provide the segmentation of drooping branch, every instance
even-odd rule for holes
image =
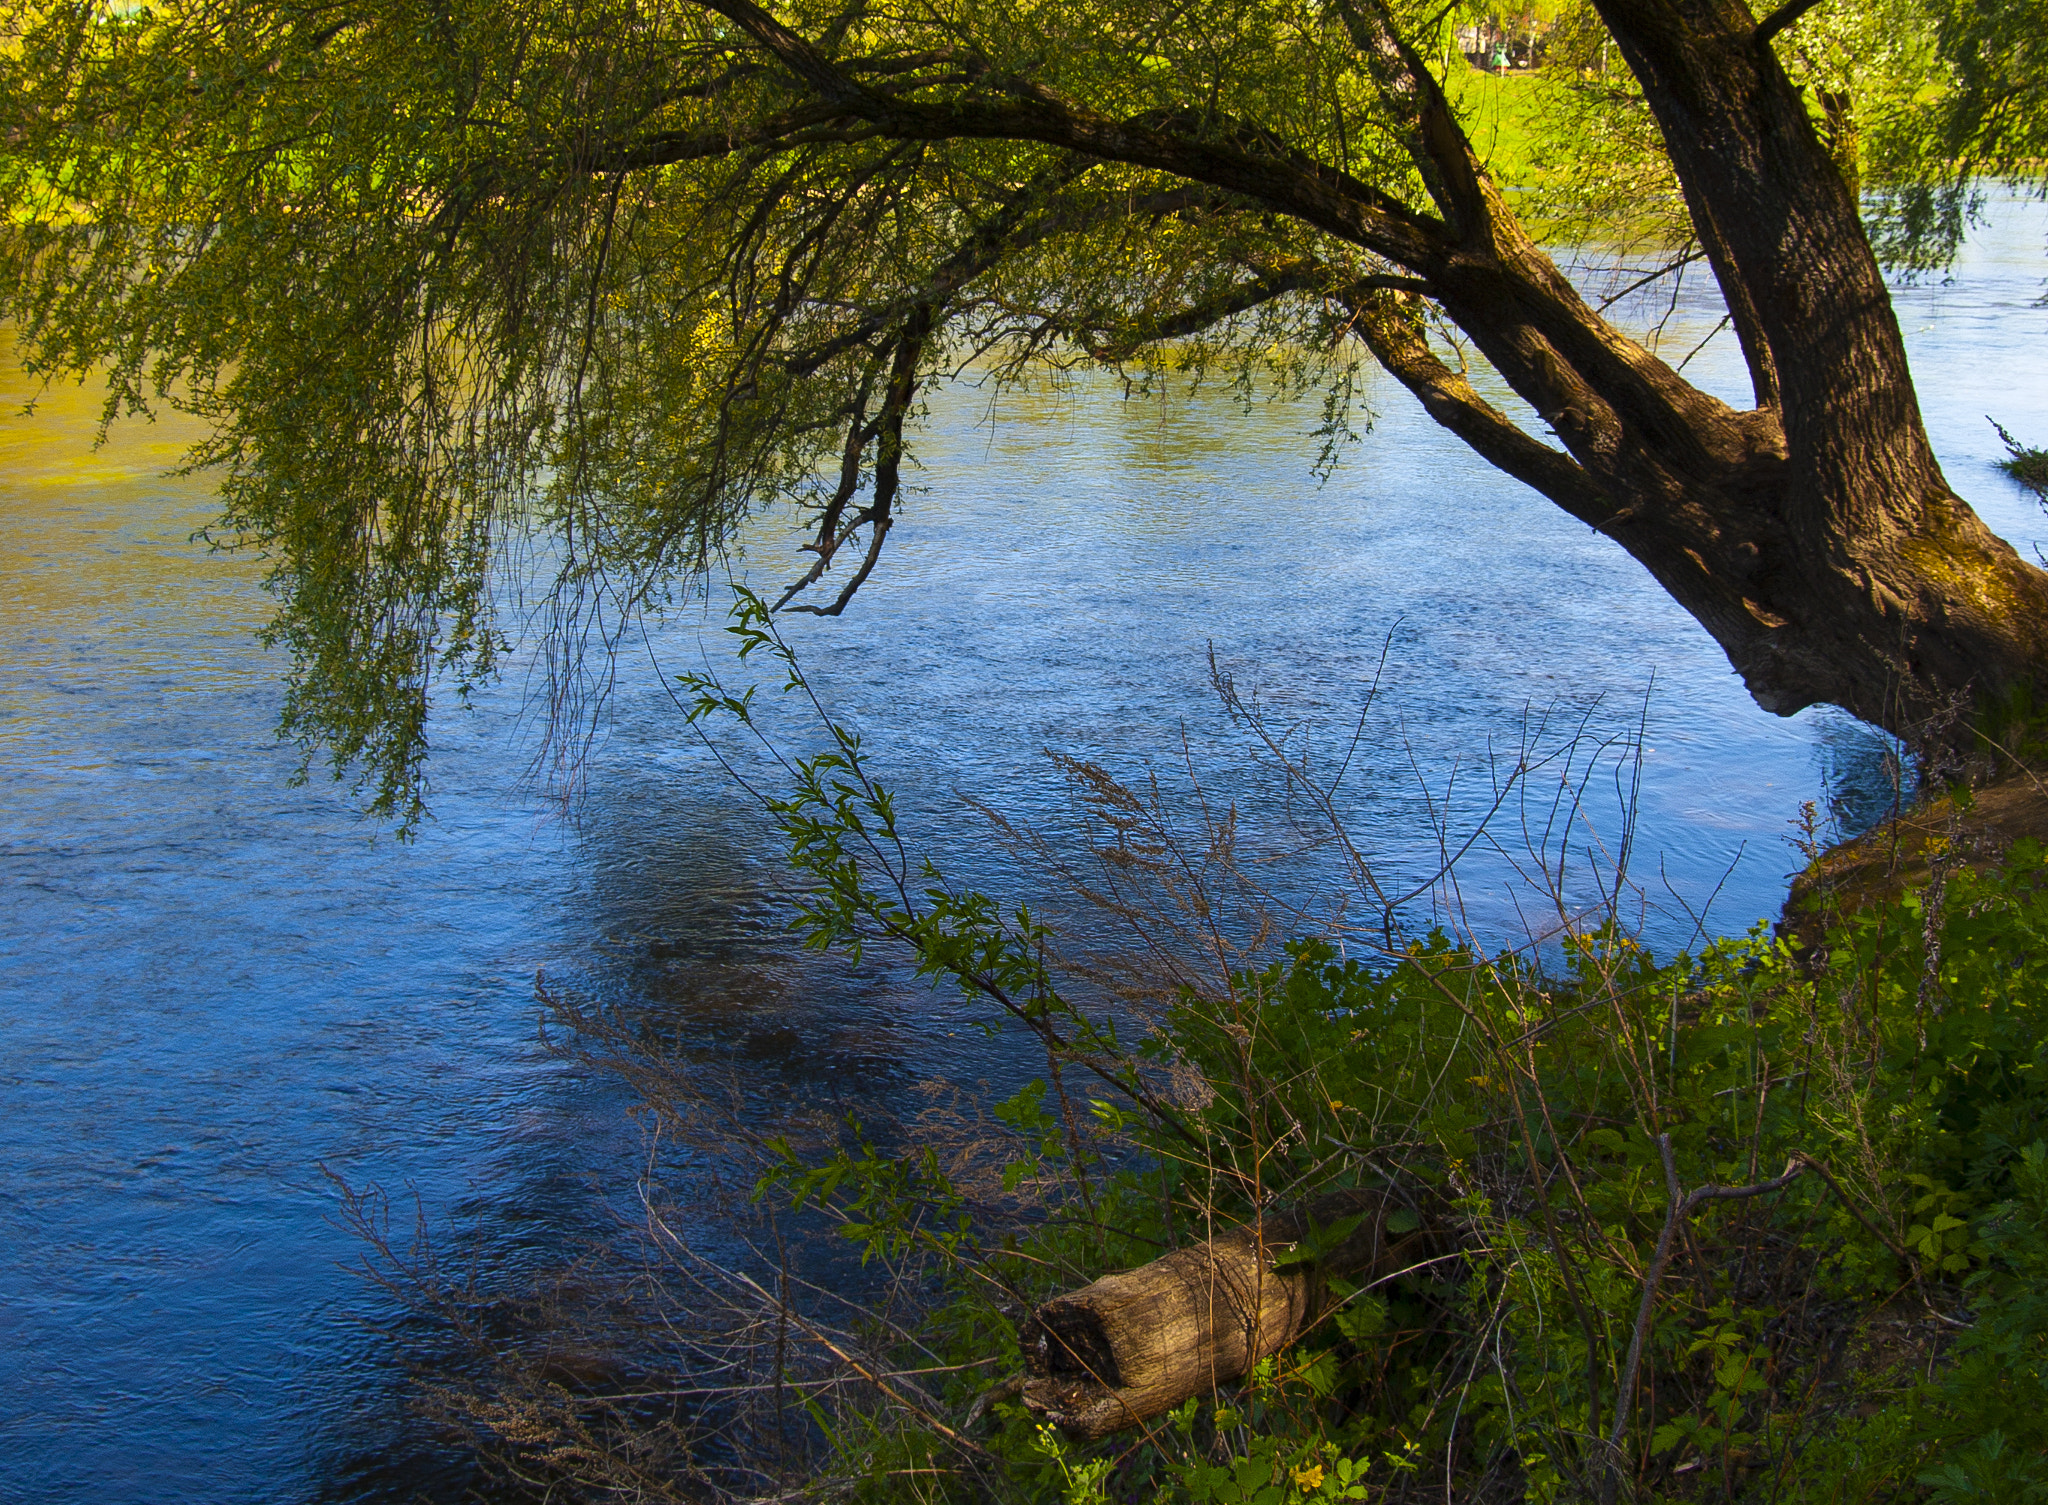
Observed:
[[[792,375],[805,376],[841,353],[867,342],[881,329],[904,318],[917,304],[945,305],[960,290],[1010,256],[1063,235],[1082,234],[1118,219],[1157,218],[1216,205],[1218,196],[1193,184],[1141,196],[1106,198],[1099,203],[1044,206],[1045,195],[1080,178],[1093,164],[1086,159],[1068,158],[1013,195],[1003,209],[965,241],[915,291],[904,294],[827,339],[789,355],[786,366]],[[1033,207],[1044,211],[1026,216]]]
[[[1075,331],[1075,336],[1093,358],[1106,364],[1126,360],[1145,346],[1202,333],[1224,322],[1316,284],[1315,272],[1305,269],[1255,277],[1169,313],[1107,332]]]
[[[1213,204],[1216,195],[1193,184],[1135,198],[1110,196],[1095,204],[1048,204],[1048,200],[1080,179],[1096,165],[1086,158],[1067,156],[1037,174],[945,259],[921,287],[890,301],[824,341],[789,354],[784,360],[789,375],[803,379],[843,354],[871,343],[892,324],[897,325],[892,369],[881,412],[871,420],[866,413],[870,382],[864,381],[850,407],[836,488],[820,513],[813,540],[802,547],[818,556],[810,570],[786,589],[773,607],[835,616],[844,610],[871,572],[890,524],[899,479],[903,426],[914,392],[917,363],[944,319],[950,302],[963,287],[1010,256],[1059,235],[1084,232],[1115,219],[1157,217]],[[868,549],[860,569],[828,607],[790,606],[792,600],[825,576],[840,549],[863,527],[870,529]],[[846,510],[859,487],[868,444],[878,443],[871,504],[846,519]]]
[[[839,547],[848,540],[860,521],[842,531],[841,520],[859,485],[866,448],[880,430],[881,419],[869,420],[867,406],[876,370],[872,366],[850,405],[840,473],[833,493],[822,510],[813,542],[802,547],[818,556],[808,572],[789,586],[770,609],[779,612],[794,598],[815,583],[827,572]]]
[[[1419,271],[1448,250],[1441,225],[1381,190],[1302,153],[1262,151],[1213,136],[1214,118],[1155,110],[1123,121],[1099,114],[1044,87],[1013,78],[1001,80],[1008,92],[939,102],[893,97],[855,81],[798,35],[748,0],[701,0],[754,37],[807,86],[844,114],[871,122],[887,134],[904,139],[974,139],[1031,141],[1164,172],[1245,196]]]
[[[878,134],[908,140],[990,135],[1066,146],[1046,191],[1103,158],[1176,173],[1186,187],[1164,192],[1157,209],[1238,199],[1289,213],[1422,275],[1377,284],[1430,295],[1469,335],[1514,389],[1551,423],[1572,453],[1563,455],[1517,428],[1432,355],[1420,334],[1376,304],[1357,326],[1370,347],[1437,417],[1492,462],[1598,527],[1626,510],[1611,498],[1624,470],[1640,466],[1645,443],[1668,450],[1663,467],[1706,477],[1739,465],[1753,446],[1725,405],[1695,389],[1655,355],[1608,326],[1528,237],[1487,177],[1440,86],[1376,0],[1353,0],[1348,13],[1360,45],[1373,47],[1385,96],[1414,123],[1411,152],[1439,185],[1439,203],[1461,232],[1454,244],[1442,226],[1280,142],[1270,132],[1160,109],[1122,122],[1094,114],[1034,83],[991,78],[1001,93],[931,103],[861,82],[746,0],[706,0],[773,45],[807,88],[829,75],[832,105],[872,122]],[[1142,207],[1050,208],[1026,217],[1038,194],[1022,190],[918,287],[789,358],[795,375],[871,340],[910,299],[940,310],[960,289],[1023,245]],[[1263,267],[1251,278],[1170,313],[1102,335],[1068,331],[1097,358],[1116,360],[1150,342],[1198,332],[1318,281],[1298,268]],[[822,531],[815,546],[829,553],[847,528]],[[861,513],[854,526],[886,521],[887,505]]]
[[[1445,218],[1419,212],[1252,124],[1173,107],[1113,120],[1036,82],[991,74],[973,89],[931,99],[915,75],[856,77],[744,0],[704,0],[765,42],[805,88],[823,88],[847,123],[901,142],[990,139],[1054,146],[1077,156],[1155,170],[1220,196],[1217,207],[1276,211],[1407,271],[1502,377],[1551,426],[1569,453],[1561,455],[1505,418],[1432,354],[1417,328],[1369,309],[1356,326],[1368,345],[1435,415],[1491,462],[1620,540],[1720,641],[1761,705],[1785,712],[1827,697],[1891,726],[1902,723],[1890,685],[1918,672],[1872,631],[1845,646],[1826,622],[1856,620],[1855,611],[1821,611],[1806,588],[1823,538],[1856,536],[1855,512],[1928,495],[1913,477],[1933,470],[1916,413],[1895,401],[1905,379],[1895,331],[1872,340],[1870,322],[1889,320],[1881,282],[1873,278],[1822,322],[1767,239],[1790,223],[1829,255],[1862,247],[1852,207],[1795,180],[1781,204],[1754,213],[1735,168],[1703,140],[1717,129],[1798,156],[1798,132],[1812,133],[1788,87],[1755,100],[1740,91],[1777,67],[1747,46],[1755,22],[1732,0],[1602,0],[1611,24],[1658,115],[1750,363],[1760,409],[1739,414],[1605,321],[1534,241],[1475,155],[1437,81],[1375,0],[1350,0],[1355,31]],[[1099,339],[1052,320],[1046,325],[1110,359],[1148,340],[1196,331],[1307,286],[1270,267],[1176,311]],[[1831,441],[1860,427],[1905,445],[1876,488],[1837,488],[1818,513],[1800,510],[1818,488],[1797,485],[1862,464]],[[1872,583],[1862,588],[1878,612],[1953,610]],[[1003,258],[993,242],[946,273],[961,286]],[[1974,536],[1963,547],[1995,572],[2023,575]],[[1846,653],[1863,665],[1853,686],[1829,665]],[[1719,165],[1694,174],[1688,153]],[[1876,380],[1842,380],[1866,364]]]
[[[820,562],[804,580],[785,593],[777,608],[823,616],[839,616],[872,572],[893,521],[893,505],[900,489],[904,423],[915,397],[919,367],[938,318],[938,308],[924,304],[911,312],[896,342],[882,407],[875,429],[876,452],[870,504],[834,536],[821,529],[819,536]],[[863,526],[869,529],[869,543],[861,564],[832,603],[826,606],[782,605],[807,584],[817,580],[829,566],[834,552]],[[857,479],[860,450],[856,446],[857,428],[849,439],[847,463]]]
[[[992,76],[988,92],[936,102],[893,95],[861,83],[749,0],[703,0],[766,44],[806,86],[825,92],[832,104],[898,139],[999,139],[1040,142],[1086,155],[1166,172],[1291,216],[1429,279],[1452,318],[1466,329],[1519,393],[1544,412],[1578,413],[1577,392],[1588,387],[1608,394],[1644,427],[1682,440],[1695,435],[1707,442],[1677,461],[1711,466],[1742,447],[1714,440],[1730,415],[1726,407],[1694,388],[1656,356],[1605,324],[1529,239],[1482,170],[1439,85],[1385,14],[1352,7],[1361,35],[1382,59],[1390,87],[1416,114],[1419,164],[1436,176],[1460,225],[1460,241],[1453,241],[1445,224],[1253,127],[1222,129],[1214,116],[1158,110],[1120,121],[1095,113],[1038,84]],[[1594,440],[1560,430],[1575,449]]]

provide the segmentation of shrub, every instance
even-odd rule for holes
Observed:
[[[1150,797],[1076,763],[1083,790],[1114,816],[1117,881],[1163,892],[1159,911],[1116,897],[1128,917],[1178,910],[1189,925],[1152,924],[1155,942],[1206,935],[1208,948],[1114,1018],[1075,1004],[1038,916],[959,889],[910,856],[855,737],[826,719],[827,751],[789,765],[791,792],[769,802],[809,887],[794,923],[815,947],[908,946],[925,974],[1033,1033],[1047,1071],[960,1134],[877,1134],[849,1121],[835,1145],[771,1141],[757,1198],[834,1220],[892,1292],[888,1312],[821,1342],[848,1384],[805,1392],[830,1462],[783,1487],[872,1499],[1284,1504],[1342,1500],[2040,1500],[2048,1491],[2048,1050],[2038,1015],[2048,1004],[2048,861],[2024,843],[1997,870],[1945,869],[1941,888],[1855,914],[1809,956],[1765,927],[1660,961],[1612,922],[1567,932],[1552,953],[1485,952],[1445,934],[1300,937],[1263,959],[1215,929],[1211,868],[1173,845]],[[1432,1257],[1374,1284],[1331,1280],[1328,1305],[1300,1340],[1244,1377],[1143,1426],[1085,1446],[1068,1441],[1018,1402],[1019,1325],[1048,1296],[1340,1187],[1374,1189],[1400,1204],[1390,1227],[1431,1232]],[[745,598],[737,627],[743,655],[774,655],[799,694],[810,690],[759,602]],[[690,676],[692,715],[753,725],[751,697]],[[788,1327],[787,1296],[762,1308]]]

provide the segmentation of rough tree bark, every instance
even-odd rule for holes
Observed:
[[[1739,0],[1595,0],[1656,117],[1751,371],[1756,406],[1740,411],[1701,391],[1594,311],[1526,231],[1486,172],[1439,85],[1380,0],[1337,0],[1428,189],[1436,213],[1419,211],[1250,127],[1235,135],[1171,113],[1116,120],[1027,82],[941,101],[906,97],[860,82],[748,0],[704,0],[747,32],[810,90],[824,113],[898,140],[993,138],[1040,141],[1088,158],[1151,168],[1287,215],[1404,270],[1348,285],[1315,263],[1253,265],[1242,293],[1169,322],[1191,329],[1264,298],[1311,287],[1350,305],[1357,331],[1382,363],[1473,449],[1627,549],[1714,636],[1760,706],[1783,715],[1827,701],[1922,746],[1980,752],[1982,726],[2048,701],[2048,577],[1994,536],[1946,483],[1922,424],[1896,319],[1852,197],[1803,100],[1768,46],[1790,12],[1759,21]],[[1430,303],[1458,327],[1556,435],[1561,450],[1520,429],[1435,353],[1421,315]]]
[[[1438,166],[1456,246],[1418,269],[1445,310],[1558,435],[1569,460],[1522,435],[1434,355],[1393,294],[1360,300],[1358,327],[1384,365],[1481,453],[1623,545],[1718,640],[1760,706],[1783,715],[1825,701],[1915,741],[1972,752],[1983,712],[2036,701],[2048,663],[2048,578],[1990,532],[1947,484],[1927,440],[1888,292],[1850,195],[1801,98],[1738,0],[1599,0],[1599,10],[1648,95],[1750,366],[1757,407],[1739,412],[1695,389],[1632,342],[1617,338],[1522,232],[1425,78],[1418,107],[1423,148]]]
[[[1783,711],[1826,700],[1908,736],[1945,729],[1958,713],[2034,695],[2048,669],[2048,577],[1993,535],[1946,483],[1926,436],[1892,305],[1851,196],[1805,105],[1737,0],[1603,0],[1599,7],[1648,95],[1698,222],[1713,224],[1716,271],[1746,329],[1744,343],[1774,370],[1776,438],[1733,479],[1713,552],[1700,551],[1723,588],[1694,612],[1729,624],[1715,632],[1765,708]]]

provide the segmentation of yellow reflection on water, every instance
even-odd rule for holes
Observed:
[[[191,536],[213,518],[218,502],[207,478],[167,476],[202,430],[183,417],[120,420],[96,447],[102,399],[97,382],[60,384],[47,389],[21,372],[6,331],[0,334],[0,462],[0,760],[12,776],[70,779],[181,756],[223,732],[204,696],[277,682],[282,665],[252,642],[252,631],[270,616],[256,559],[218,555]],[[198,720],[171,715],[181,704],[198,711]],[[97,799],[129,798],[109,785]]]
[[[0,366],[0,620],[8,640],[82,629],[123,635],[149,618],[160,633],[166,610],[192,627],[254,626],[264,615],[261,596],[248,588],[258,572],[255,562],[216,556],[190,536],[212,518],[217,503],[206,478],[167,476],[204,431],[196,421],[172,413],[156,420],[129,418],[115,422],[103,444],[95,445],[103,399],[97,381],[61,383],[46,389],[21,371],[9,339],[9,357]]]

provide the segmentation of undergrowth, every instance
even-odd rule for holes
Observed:
[[[1446,932],[1399,933],[1387,918],[1267,945],[1251,939],[1256,880],[1229,858],[1230,820],[1211,819],[1200,851],[1176,835],[1158,797],[1077,762],[1068,771],[1097,819],[1095,900],[1141,932],[1119,1006],[1088,1008],[1038,916],[956,888],[909,853],[858,743],[819,710],[830,742],[767,801],[808,884],[795,927],[816,948],[908,947],[922,972],[1036,1038],[1046,1073],[1006,1100],[887,1128],[857,1123],[761,1140],[757,1206],[781,1219],[826,1218],[883,1295],[857,1306],[780,1278],[700,1261],[650,1200],[656,1244],[747,1338],[750,1366],[729,1367],[726,1402],[756,1417],[713,1449],[633,1450],[637,1413],[598,1394],[529,1385],[509,1425],[503,1389],[467,1405],[474,1437],[554,1496],[1059,1502],[1561,1501],[2028,1502],[2048,1499],[2048,1096],[2039,1014],[2048,995],[2048,862],[2028,844],[1994,868],[1953,867],[1932,903],[1915,894],[1835,920],[1825,948],[1806,953],[1764,927],[1662,960],[1598,916],[1537,950],[1489,952]],[[1426,1234],[1427,1257],[1375,1283],[1329,1282],[1330,1299],[1298,1340],[1241,1379],[1097,1443],[1073,1443],[1019,1401],[1020,1326],[1041,1300],[1342,1187],[1376,1190],[1400,1206],[1389,1228]],[[685,679],[693,719],[754,727],[754,701],[704,674]],[[741,601],[741,654],[774,656],[798,695],[811,690],[758,601]],[[1312,807],[1335,810],[1303,761],[1284,764]],[[674,1083],[647,1089],[673,1120],[688,1116]],[[1258,715],[1219,686],[1257,736]]]

